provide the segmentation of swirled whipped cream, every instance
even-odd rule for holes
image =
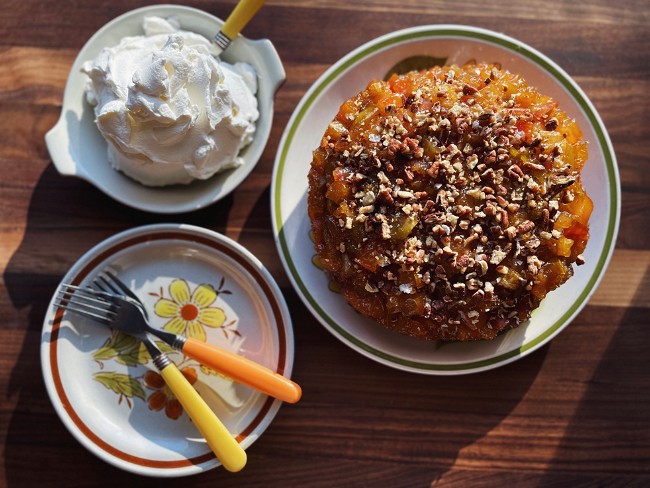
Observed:
[[[156,186],[188,183],[209,178],[217,172],[241,165],[240,151],[252,141],[259,114],[255,94],[257,87],[256,73],[250,65],[243,63],[228,64],[216,58],[213,44],[201,35],[181,30],[177,20],[148,17],[143,22],[144,36],[124,37],[117,46],[104,48],[94,60],[84,63],[82,71],[91,78],[85,96],[94,107],[96,123],[108,145],[108,159],[113,167],[145,185]]]

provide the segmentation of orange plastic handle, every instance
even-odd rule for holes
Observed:
[[[302,391],[299,385],[287,378],[259,364],[244,357],[206,343],[188,337],[182,349],[183,354],[194,359],[207,366],[231,378],[235,381],[245,385],[288,403],[296,403],[301,397]]]

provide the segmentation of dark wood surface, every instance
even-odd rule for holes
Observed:
[[[43,138],[59,117],[65,80],[76,54],[93,32],[117,15],[148,3],[134,0],[94,1],[2,0],[0,22],[0,483],[3,487],[45,486],[256,486],[650,486],[650,102],[650,6],[646,0],[526,1],[310,1],[270,0],[244,31],[248,37],[272,39],[284,63],[288,79],[277,95],[274,127],[262,159],[250,177],[223,202],[195,213],[175,216],[150,215],[118,204],[82,180],[61,177],[52,166]],[[622,220],[615,253],[604,280],[584,311],[551,343],[519,361],[485,373],[454,377],[433,377],[405,373],[378,364],[348,349],[315,321],[292,290],[275,249],[270,220],[269,189],[274,158],[283,129],[304,92],[325,69],[350,50],[379,35],[412,25],[458,23],[490,28],[521,39],[554,59],[581,85],[599,111],[613,139],[622,180]],[[292,313],[296,338],[295,378],[305,389],[301,403],[283,407],[269,429],[249,450],[249,465],[235,476],[219,469],[179,481],[145,479],[113,468],[84,449],[64,428],[46,394],[40,368],[39,341],[45,309],[58,281],[83,252],[114,233],[143,224],[172,221],[191,223],[224,233],[250,249],[266,265],[281,286]],[[225,18],[234,5],[232,1],[197,1],[186,4]]]

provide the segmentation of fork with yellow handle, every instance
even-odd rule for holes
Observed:
[[[265,0],[241,0],[229,16],[222,27],[213,40],[219,51],[218,54],[220,54],[229,46],[232,41],[240,32],[257,12],[265,2]]]
[[[205,343],[192,338],[178,335],[152,327],[148,321],[148,313],[139,298],[113,273],[108,270],[103,270],[92,283],[95,288],[118,295],[114,299],[124,300],[137,307],[142,316],[135,316],[121,330],[132,335],[146,332],[156,336],[185,355],[216,371],[221,373],[235,381],[257,390],[268,395],[288,403],[297,403],[301,397],[302,391],[298,384],[276,372],[243,356],[211,344]]]
[[[134,332],[128,330],[128,325],[142,320],[141,311],[136,305],[106,292],[89,288],[83,288],[65,283],[60,286],[56,298],[56,306],[110,328],[128,333],[143,342],[153,361],[170,390],[172,391],[225,469],[234,472],[240,471],[246,464],[247,456],[244,450],[233,436],[172,361],[161,351],[144,331]]]
[[[245,451],[216,415],[210,408],[173,362],[153,344],[151,340],[147,337],[144,343],[161,375],[167,384],[205,439],[217,458],[228,471],[235,472],[240,471],[245,465],[247,461],[247,456]]]

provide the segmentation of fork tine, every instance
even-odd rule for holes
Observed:
[[[108,317],[104,315],[100,315],[83,308],[78,307],[74,304],[69,302],[64,304],[60,300],[56,299],[54,303],[55,306],[64,309],[62,310],[73,312],[91,319],[106,325],[110,325],[111,321]]]
[[[135,300],[140,301],[138,297],[133,292],[117,275],[109,270],[104,270],[103,275],[104,281],[110,285],[112,285],[112,289],[118,288],[121,294],[123,294]]]
[[[78,301],[82,301],[87,304],[93,304],[96,306],[100,306],[104,308],[112,306],[114,301],[95,294],[86,292],[87,291],[82,289],[72,290],[68,290],[60,289],[56,292],[60,294],[62,299],[73,299]]]
[[[116,317],[116,313],[113,308],[118,305],[111,301],[103,298],[85,289],[72,286],[73,285],[62,285],[71,289],[59,288],[56,300],[61,307],[67,309],[81,313],[82,311],[100,318],[108,319]]]
[[[107,269],[106,269],[101,273],[100,277],[112,290],[116,290],[116,293],[123,295],[133,300],[137,305],[146,319],[148,319],[148,313],[141,299],[113,272]]]
[[[83,308],[93,312],[105,314],[107,316],[116,316],[116,311],[110,308],[110,304],[90,300],[83,297],[79,297],[72,295],[62,295],[55,297],[62,307],[67,307],[68,304]]]
[[[76,293],[80,293],[86,295],[103,298],[109,300],[113,295],[112,293],[108,293],[103,291],[94,289],[90,287],[82,287],[75,285],[63,283],[60,288],[61,289],[65,288],[69,290],[73,290]]]
[[[64,286],[70,290],[73,290],[73,293],[79,296],[86,297],[90,299],[95,299],[103,303],[107,303],[116,305],[119,304],[119,296],[112,292],[108,292],[104,290],[100,290],[90,287],[80,287],[75,285],[63,284],[62,287]]]
[[[118,294],[123,294],[123,290],[120,289],[109,280],[104,274],[100,274],[93,282],[96,288],[102,291],[106,292],[110,292]]]

